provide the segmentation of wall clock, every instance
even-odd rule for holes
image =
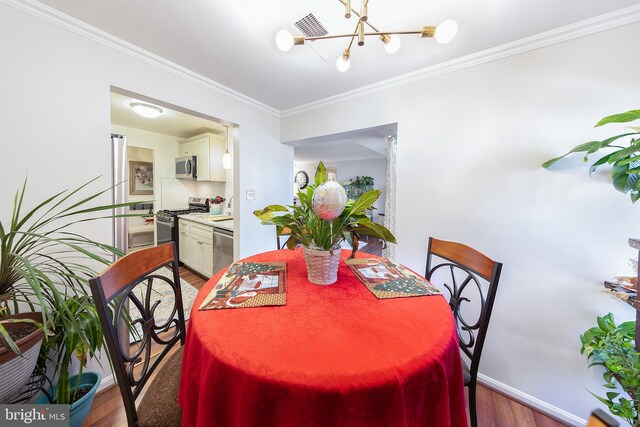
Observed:
[[[296,173],[294,181],[299,187],[299,189],[303,189],[306,188],[309,182],[309,177],[307,173],[305,171],[301,170]]]

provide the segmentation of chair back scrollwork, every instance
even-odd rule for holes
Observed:
[[[91,289],[104,332],[114,371],[122,394],[130,425],[137,425],[135,402],[154,371],[176,342],[183,346],[186,332],[178,266],[173,242],[165,245],[134,252],[116,261],[99,276],[90,280]]]
[[[425,275],[427,279],[440,288],[447,297],[457,326],[459,347],[469,358],[471,362],[470,370],[472,378],[476,377],[480,359],[495,298],[502,267],[501,263],[492,260],[481,253],[463,244],[430,238]]]

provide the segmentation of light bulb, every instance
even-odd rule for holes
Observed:
[[[389,37],[389,41],[384,45],[385,50],[388,54],[392,54],[396,53],[399,49],[401,45],[401,40],[399,36],[395,35],[391,35],[387,37]]]
[[[437,26],[435,34],[435,38],[438,43],[443,44],[448,43],[454,39],[458,31],[458,25],[456,21],[452,19],[447,19]]]
[[[339,72],[346,72],[350,67],[350,60],[349,56],[345,55],[342,55],[337,58],[336,62],[336,66]]]
[[[275,40],[277,46],[279,50],[285,52],[290,50],[294,44],[293,36],[287,29],[283,29],[278,31],[276,35]]]
[[[230,169],[232,161],[230,153],[226,152],[225,152],[222,158],[222,162],[224,170],[225,169]]]

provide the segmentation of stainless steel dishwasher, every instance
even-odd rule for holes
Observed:
[[[219,228],[214,226],[213,231],[213,275],[233,262],[233,231]]]

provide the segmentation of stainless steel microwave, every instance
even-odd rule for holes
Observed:
[[[191,179],[195,180],[197,177],[197,156],[188,156],[184,157],[176,158],[175,163],[175,177],[182,179]]]

